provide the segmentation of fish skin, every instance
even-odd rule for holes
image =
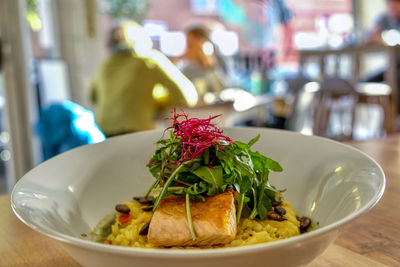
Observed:
[[[150,224],[148,236],[148,241],[157,246],[206,246],[230,243],[235,237],[237,232],[236,215],[236,211],[234,199],[234,193],[230,191],[229,191],[206,198],[205,202],[190,201],[190,207],[194,229],[197,238],[193,241],[189,228],[187,219],[185,198],[181,197],[170,196],[162,200],[154,213]]]

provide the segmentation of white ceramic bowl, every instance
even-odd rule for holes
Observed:
[[[155,149],[155,143],[162,135],[161,131],[142,132],[109,139],[102,143],[81,147],[58,156],[38,166],[25,175],[16,185],[12,194],[12,206],[17,216],[26,224],[33,229],[62,242],[63,246],[77,261],[86,266],[177,266],[206,267],[219,266],[299,266],[307,264],[324,251],[337,236],[341,227],[367,211],[375,205],[383,194],[385,186],[384,174],[380,166],[367,155],[351,147],[322,138],[305,136],[291,132],[253,128],[227,128],[224,133],[235,140],[248,141],[260,132],[261,139],[254,145],[254,149],[280,162],[284,169],[282,173],[271,173],[271,183],[280,189],[287,188],[284,196],[301,215],[308,216],[320,223],[320,228],[309,233],[279,241],[244,247],[185,251],[178,250],[142,249],[106,245],[92,242],[81,236],[82,233],[89,233],[102,217],[113,211],[115,204],[129,200],[134,196],[143,195],[153,179],[145,165]]]

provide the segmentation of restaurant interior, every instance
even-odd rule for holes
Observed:
[[[81,146],[103,142],[110,138],[149,130],[179,127],[169,119],[178,113],[194,118],[212,118],[217,127],[254,127],[296,132],[308,136],[318,136],[358,148],[381,165],[387,177],[385,196],[376,211],[344,231],[346,238],[338,239],[325,256],[311,266],[399,266],[400,233],[398,223],[400,144],[400,61],[400,0],[123,0],[0,0],[0,225],[13,225],[17,220],[10,210],[10,195],[18,180],[30,171],[51,158]],[[57,261],[48,261],[46,265],[41,257],[32,255],[25,259],[28,266],[54,266]],[[52,259],[62,255],[73,267],[76,262],[59,249]],[[14,235],[13,231],[0,226],[0,237]],[[31,235],[20,224],[19,237]],[[14,247],[5,243],[4,247],[13,252]],[[37,259],[29,264],[29,257]]]
[[[218,125],[222,127],[238,126],[276,128],[325,137],[342,142],[380,139],[399,131],[398,110],[397,48],[400,43],[399,20],[388,8],[389,2],[382,0],[367,1],[353,0],[307,0],[300,3],[293,0],[262,1],[220,0],[117,0],[54,1],[44,0],[2,1],[0,25],[1,50],[0,93],[1,118],[0,149],[0,192],[8,192],[21,176],[33,167],[58,154],[83,144],[100,142],[111,136],[131,132],[166,127],[173,107],[183,110],[192,117],[205,118],[219,114]],[[175,98],[162,83],[155,84],[152,89],[145,86],[143,80],[152,79],[152,74],[138,78],[125,78],[131,74],[119,67],[118,61],[110,62],[117,52],[130,49],[139,55],[156,51],[155,62],[166,62],[162,67],[169,78],[176,81],[186,101],[180,103],[168,100]],[[146,102],[142,93],[136,93],[136,102],[129,103],[133,113],[147,113],[140,119],[134,119],[133,126],[122,130],[114,128],[128,118],[112,117],[110,109],[118,109],[121,104],[116,96],[106,95],[101,105],[93,99],[93,86],[101,95],[107,86],[124,87],[129,81],[134,88],[143,86],[141,90],[152,90],[152,99],[162,105],[144,110],[138,102]],[[393,23],[382,26],[383,17],[390,17]],[[178,84],[181,78],[189,83]],[[120,75],[111,77],[113,70]],[[108,72],[103,70],[108,63]],[[146,107],[155,105],[147,102]]]

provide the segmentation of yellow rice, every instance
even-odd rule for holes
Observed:
[[[284,217],[288,219],[284,221],[264,220],[253,220],[246,218],[241,220],[238,226],[238,231],[234,240],[230,243],[213,247],[232,247],[249,245],[273,241],[299,235],[299,223],[296,217],[296,213],[291,206],[289,202],[283,201],[282,206],[287,212]],[[124,204],[129,207],[131,211],[130,214],[132,219],[128,225],[122,228],[118,220],[112,225],[111,233],[108,237],[105,243],[116,245],[125,246],[145,248],[154,248],[156,247],[147,241],[147,236],[139,235],[139,232],[143,225],[151,221],[152,212],[148,212],[142,211],[142,205],[136,201],[131,202],[125,202]],[[175,247],[173,248],[191,249],[195,249],[199,247]]]

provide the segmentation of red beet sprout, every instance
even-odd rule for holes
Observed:
[[[227,136],[223,135],[223,131],[210,122],[214,119],[220,116],[220,115],[209,117],[208,119],[188,118],[188,115],[184,112],[181,114],[177,114],[174,108],[172,119],[174,125],[165,130],[173,129],[173,133],[176,138],[180,140],[181,144],[181,156],[179,160],[174,162],[171,162],[165,165],[162,171],[163,180],[165,181],[164,171],[167,166],[177,164],[177,167],[183,163],[189,161],[193,162],[194,159],[202,155],[205,150],[213,146],[217,149],[223,149],[222,146],[230,145],[233,141]],[[211,164],[209,164],[210,168]]]

